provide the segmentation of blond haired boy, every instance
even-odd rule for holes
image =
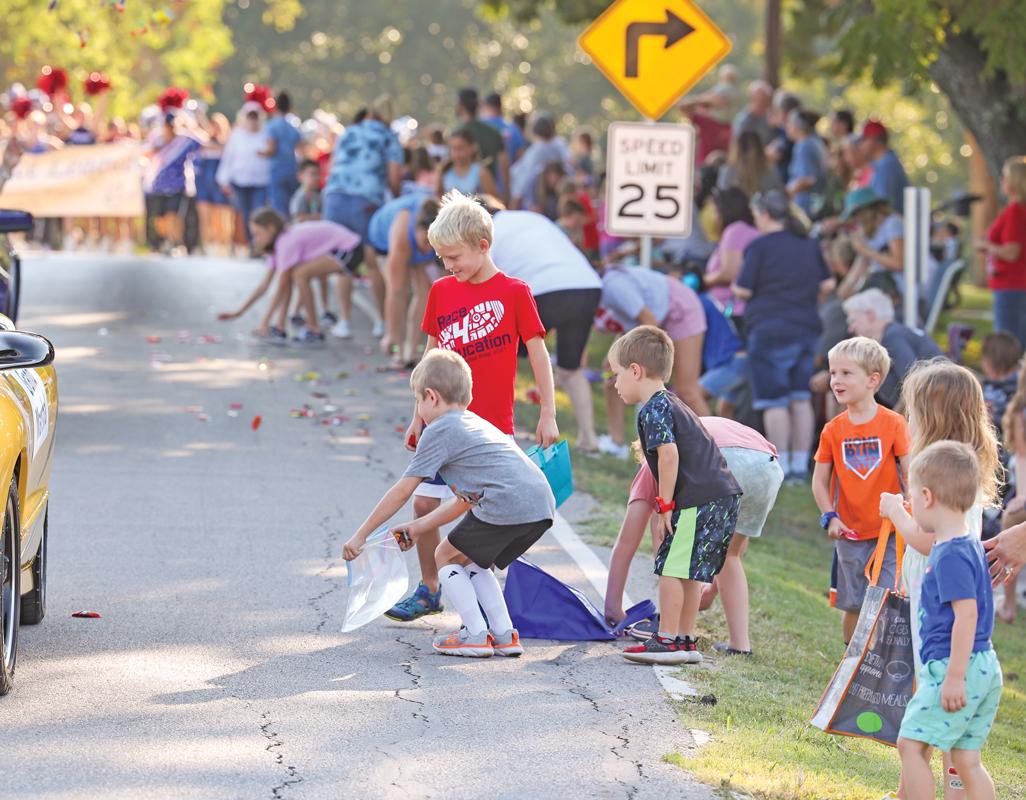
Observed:
[[[493,235],[492,218],[485,208],[472,198],[453,190],[443,197],[438,215],[428,230],[428,238],[449,275],[434,282],[429,293],[422,329],[428,336],[425,355],[438,348],[459,353],[469,365],[475,390],[468,409],[510,436],[514,433],[514,396],[518,349],[523,341],[540,395],[541,414],[536,433],[538,442],[547,447],[558,439],[552,367],[544,339],[545,331],[528,284],[502,273],[490,257]],[[438,574],[433,553],[441,538],[438,527],[425,530],[416,546],[423,579],[413,593],[386,613],[396,621],[408,621],[442,610]],[[418,518],[433,513],[442,501],[453,495],[438,475],[434,480],[424,482],[415,493],[414,512]],[[416,451],[426,420],[415,413],[406,435],[407,449]]]
[[[473,386],[471,371],[464,359],[454,352],[435,349],[427,354],[410,376],[418,417],[427,423],[414,456],[404,475],[384,496],[343,550],[347,561],[358,556],[368,536],[403,507],[422,482],[440,474],[455,497],[426,516],[393,529],[394,534],[406,534],[405,546],[421,545],[425,535],[463,516],[463,520],[431,553],[447,597],[462,618],[461,630],[435,638],[433,645],[437,652],[453,656],[486,657],[496,653],[513,657],[524,653],[492,567],[504,569],[537,541],[551,526],[556,504],[544,475],[506,434],[468,410]]]
[[[929,757],[934,746],[949,754],[969,800],[994,800],[995,786],[979,755],[993,725],[1002,692],[1002,671],[991,642],[994,620],[993,596],[987,558],[980,540],[968,534],[965,513],[977,503],[982,473],[975,452],[963,442],[939,441],[927,447],[913,459],[909,473],[912,516],[921,529],[935,536],[922,586],[920,666],[916,691],[904,714],[897,743],[902,765],[903,797],[907,800],[932,800],[937,794]],[[882,497],[881,506],[901,499],[894,497]]]
[[[813,494],[821,513],[820,524],[835,543],[837,578],[835,606],[843,611],[842,630],[845,643],[849,642],[857,621],[868,584],[864,574],[865,565],[875,550],[881,527],[878,499],[882,493],[900,493],[904,482],[902,459],[907,456],[911,445],[904,417],[879,405],[873,397],[890,370],[890,359],[885,349],[873,339],[858,336],[840,342],[829,351],[830,386],[836,401],[846,409],[824,427],[816,454],[812,485]],[[893,585],[896,566],[894,537],[889,542],[879,580],[880,585]]]

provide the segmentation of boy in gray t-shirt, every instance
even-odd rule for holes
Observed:
[[[503,569],[528,549],[550,528],[555,514],[555,499],[543,474],[507,435],[468,410],[473,382],[469,366],[457,352],[436,349],[427,353],[410,377],[417,404],[417,414],[426,423],[414,457],[402,478],[388,491],[344,548],[344,557],[349,561],[358,556],[367,537],[405,505],[421,481],[441,475],[456,497],[428,515],[393,529],[403,549],[409,549],[423,531],[434,529],[466,515],[435,552],[442,587],[464,623],[459,631],[436,637],[432,646],[439,654],[485,658],[495,653],[516,657],[524,653],[492,567]]]

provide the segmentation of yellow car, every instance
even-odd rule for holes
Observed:
[[[0,542],[0,696],[10,691],[16,662],[19,624],[38,624],[45,615],[48,494],[53,455],[58,399],[53,346],[43,337],[17,330],[8,317],[0,315],[0,484],[3,488],[5,501]]]

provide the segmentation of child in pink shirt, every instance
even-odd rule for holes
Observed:
[[[341,319],[347,322],[351,309],[353,276],[362,259],[363,251],[359,235],[339,224],[325,220],[303,221],[287,227],[284,220],[274,209],[264,208],[255,212],[250,221],[254,247],[267,256],[267,270],[261,282],[238,310],[219,314],[218,319],[229,320],[241,316],[265,294],[277,275],[278,281],[277,289],[265,314],[254,334],[274,342],[287,342],[286,319],[293,287],[297,287],[305,317],[305,328],[295,339],[303,343],[323,342],[324,336],[320,329],[311,285],[312,279],[337,274]],[[274,316],[277,325],[270,325]]]
[[[705,590],[700,608],[706,610],[719,592],[727,619],[729,642],[713,647],[732,655],[751,655],[751,647],[748,631],[748,585],[742,562],[750,538],[759,537],[784,478],[775,447],[756,431],[733,420],[715,417],[701,417],[700,421],[721,451],[728,466],[743,491],[739,516],[722,570]],[[626,514],[611,556],[605,603],[605,615],[610,622],[616,623],[623,619],[622,596],[631,561],[639,546],[656,505],[658,488],[650,470],[643,461],[630,489]],[[639,640],[648,638],[658,627],[658,619],[631,627],[627,633]]]

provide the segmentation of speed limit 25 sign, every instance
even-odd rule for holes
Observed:
[[[606,230],[611,234],[621,236],[686,236],[691,232],[693,209],[695,132],[691,125],[618,123],[610,124],[608,131],[606,191]]]

